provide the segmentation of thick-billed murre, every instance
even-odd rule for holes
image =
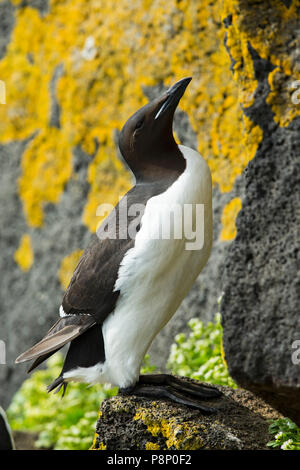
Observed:
[[[154,338],[174,314],[208,260],[212,242],[212,201],[211,178],[209,167],[199,153],[185,146],[177,145],[173,136],[173,118],[175,110],[191,79],[185,77],[156,99],[144,106],[129,118],[119,135],[119,148],[136,181],[134,187],[124,196],[98,229],[77,265],[60,307],[60,318],[42,340],[16,359],[17,363],[34,359],[30,371],[69,342],[70,344],[60,376],[48,387],[49,391],[63,387],[63,394],[69,381],[80,381],[90,383],[108,383],[119,387],[119,393],[167,399],[208,412],[214,411],[213,407],[202,402],[221,396],[216,388],[193,383],[165,374],[139,375],[141,365],[145,354]],[[202,227],[204,236],[201,248],[196,250],[186,250],[186,237],[149,237],[149,228],[159,232],[161,222],[169,217],[168,210],[174,204],[180,207],[202,205],[204,212]],[[128,209],[126,224],[122,223],[121,213],[125,208],[137,206],[141,208],[138,217]],[[136,230],[134,236],[129,236],[128,229],[129,222],[135,222]],[[117,227],[116,234],[109,234],[107,226]],[[192,218],[189,225],[196,223]]]

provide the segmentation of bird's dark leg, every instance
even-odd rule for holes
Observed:
[[[194,383],[186,380],[182,378],[167,374],[152,374],[150,375],[140,375],[138,383],[143,384],[153,384],[166,385],[183,393],[186,393],[195,397],[202,399],[210,399],[220,397],[222,394],[218,389],[212,386]]]
[[[210,386],[200,384],[196,384],[174,376],[166,374],[153,374],[149,375],[141,375],[137,384],[133,387],[125,389],[120,389],[119,393],[129,395],[141,396],[152,399],[167,399],[186,406],[197,409],[204,413],[212,413],[218,411],[213,407],[202,403],[202,401],[215,399],[221,396],[222,394],[218,389]]]

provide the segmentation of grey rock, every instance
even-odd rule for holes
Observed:
[[[25,8],[23,7],[29,6],[38,10],[41,15],[42,16],[46,14],[48,12],[49,8],[49,0],[24,0],[20,3],[19,8]]]
[[[142,398],[117,396],[103,401],[101,405],[100,414],[96,427],[96,434],[93,449],[105,448],[109,451],[154,449],[159,450],[260,450],[267,449],[266,445],[272,438],[268,432],[269,424],[269,419],[278,419],[281,415],[270,407],[262,400],[254,396],[251,392],[243,390],[233,390],[228,387],[217,387],[223,392],[223,396],[210,404],[218,408],[218,412],[211,415],[205,415],[198,411],[166,401],[155,401]]]
[[[14,16],[14,8],[9,0],[5,0],[0,3],[0,59],[2,59],[6,52],[7,46],[9,43],[12,30],[14,26],[15,21]]]
[[[236,382],[245,388],[254,391],[295,421],[300,424],[300,366],[292,358],[294,341],[300,340],[300,251],[300,118],[298,117],[285,128],[278,127],[273,118],[273,112],[266,102],[266,98],[269,92],[268,75],[274,66],[259,57],[255,50],[249,45],[259,85],[256,91],[254,104],[244,111],[252,121],[259,125],[263,131],[263,139],[255,157],[249,164],[245,172],[245,195],[242,202],[242,209],[237,218],[237,236],[229,249],[225,264],[223,283],[224,294],[221,307],[224,336],[224,347],[230,374]]]

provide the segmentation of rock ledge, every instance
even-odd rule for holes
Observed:
[[[225,395],[216,403],[219,411],[213,415],[204,415],[197,411],[165,401],[150,401],[142,398],[117,396],[103,401],[99,415],[94,442],[92,448],[94,450],[181,450],[214,449],[238,450],[251,449],[266,449],[266,445],[271,439],[268,429],[269,425],[269,419],[275,419],[282,416],[280,414],[250,392],[241,389],[235,390],[225,387],[218,387]]]

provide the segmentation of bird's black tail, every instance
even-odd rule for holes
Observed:
[[[56,393],[63,387],[63,396],[65,392],[67,384],[63,377],[64,373],[75,369],[79,367],[85,368],[92,367],[98,363],[102,363],[105,361],[104,340],[103,342],[102,326],[97,324],[93,326],[80,336],[71,341],[68,352],[66,356],[62,371],[58,377],[47,387],[48,392],[50,392],[57,388]]]

